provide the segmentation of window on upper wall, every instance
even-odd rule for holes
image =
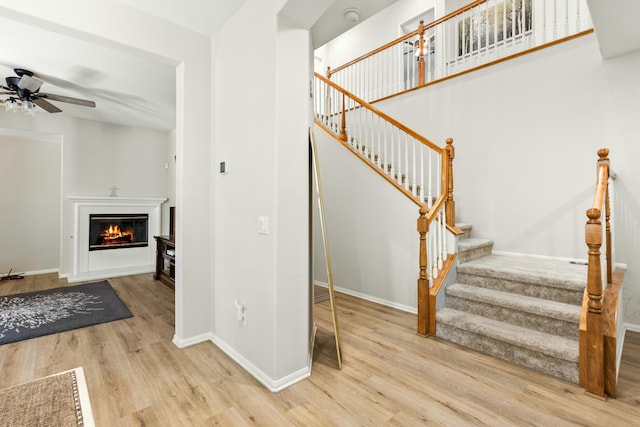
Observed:
[[[505,0],[504,2],[479,10],[475,10],[473,14],[465,16],[458,24],[458,56],[474,53],[482,49],[490,48],[502,43],[506,43],[530,32],[533,28],[532,9],[532,0]]]

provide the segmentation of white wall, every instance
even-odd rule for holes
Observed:
[[[417,231],[418,206],[316,125],[314,129],[317,141],[321,180],[323,189],[326,224],[334,286],[341,291],[415,313],[417,308],[417,282],[419,270],[419,235]],[[326,264],[319,225],[318,221],[314,225],[314,277],[317,281],[326,283]]]
[[[434,141],[441,143],[451,135],[457,151],[454,166],[457,221],[472,223],[476,236],[495,240],[494,250],[547,256],[586,259],[584,239],[585,210],[591,205],[594,190],[596,151],[602,147],[610,147],[612,166],[618,175],[615,192],[615,244],[618,262],[628,264],[625,280],[625,321],[640,326],[640,220],[640,171],[635,164],[640,155],[640,129],[636,125],[640,112],[640,87],[637,83],[637,71],[640,64],[640,52],[605,61],[600,56],[595,36],[590,35],[378,104],[379,108]]]
[[[216,173],[213,178],[213,230],[214,257],[213,332],[217,343],[273,391],[308,374],[308,321],[309,263],[307,154],[309,55],[308,31],[291,27],[285,20],[278,21],[277,15],[285,1],[250,0],[215,34],[213,42],[214,91],[213,122],[215,168],[222,160],[228,163],[229,173],[224,175]],[[236,319],[235,300],[247,306],[246,326]],[[258,216],[269,217],[269,234],[258,234]],[[247,46],[261,45],[247,57]]]
[[[54,3],[44,0],[18,3],[0,0],[0,12],[5,16],[35,26],[114,48],[146,56],[176,66],[176,89],[177,107],[176,140],[177,161],[176,169],[177,241],[177,257],[181,260],[176,269],[176,329],[175,342],[182,345],[201,340],[203,335],[210,331],[211,295],[211,205],[210,155],[211,135],[210,129],[211,113],[210,79],[211,73],[210,42],[208,38],[112,1],[103,1],[88,8],[85,1],[77,0],[61,0]]]
[[[60,254],[61,171],[62,144],[60,136],[20,132],[0,128],[0,197],[2,208],[0,219],[0,274],[6,274],[11,268],[14,272],[41,272],[58,270]],[[0,113],[4,115],[13,113]]]
[[[35,258],[28,264],[23,265],[22,270],[30,271],[48,269],[58,269],[63,277],[73,270],[73,204],[68,200],[69,196],[109,196],[111,187],[115,185],[119,196],[143,197],[167,197],[168,170],[164,168],[167,157],[169,137],[166,133],[53,115],[43,112],[36,117],[32,117],[0,112],[0,126],[13,129],[18,129],[45,138],[55,134],[60,141],[57,156],[41,158],[51,153],[41,145],[31,146],[36,151],[28,157],[32,161],[40,157],[43,162],[48,161],[47,167],[57,169],[57,176],[50,176],[52,172],[43,166],[42,171],[36,170],[32,179],[47,181],[45,187],[36,187],[32,181],[27,181],[14,174],[15,185],[26,194],[38,198],[38,188],[50,188],[53,192],[44,200],[50,203],[52,195],[56,198],[53,204],[56,215],[54,225],[56,233],[54,254],[57,260],[43,268]],[[27,231],[28,243],[27,251],[35,253],[38,249],[34,244],[35,239],[40,239],[41,231],[37,228]],[[29,214],[26,206],[18,204],[11,208],[14,215]],[[29,170],[29,163],[19,162],[12,165],[17,170]],[[21,145],[23,151],[29,146]]]

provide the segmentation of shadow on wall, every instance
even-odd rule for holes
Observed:
[[[616,261],[627,265],[623,287],[624,315],[624,323],[640,326],[640,263],[637,256],[640,252],[640,202],[634,198],[633,194],[625,182],[619,180],[614,183],[613,202],[613,231],[614,247],[616,251],[614,257]]]

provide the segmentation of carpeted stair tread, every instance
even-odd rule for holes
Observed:
[[[457,297],[502,307],[504,307],[523,312],[565,321],[578,324],[580,318],[581,310],[580,306],[553,301],[485,288],[470,285],[460,284],[453,284],[446,287],[447,296]]]
[[[466,331],[476,334],[486,336],[497,341],[523,348],[555,358],[575,363],[578,361],[578,341],[571,339],[549,334],[535,330],[464,312],[449,308],[444,308],[437,312],[437,321],[451,326],[459,330]]]
[[[458,244],[459,251],[463,251],[475,249],[487,246],[494,245],[492,240],[477,238],[469,237],[459,241]]]
[[[587,271],[586,265],[574,264],[561,260],[520,256],[508,256],[491,254],[491,255],[469,261],[458,266],[458,273],[512,280],[577,291],[584,290],[586,285]]]

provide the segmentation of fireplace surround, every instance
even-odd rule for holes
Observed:
[[[155,248],[153,236],[161,234],[161,207],[166,198],[99,197],[85,196],[73,196],[68,199],[73,203],[74,217],[73,250],[73,267],[68,277],[68,282],[73,282],[144,273],[155,271]],[[107,226],[107,235],[111,236],[110,242],[98,244],[96,236],[91,236],[91,225],[92,221]],[[108,231],[108,225],[118,225],[120,236],[112,230]],[[146,222],[146,236],[141,226],[138,222]],[[127,229],[133,233],[133,237],[127,237]],[[117,217],[119,224],[112,223]]]

